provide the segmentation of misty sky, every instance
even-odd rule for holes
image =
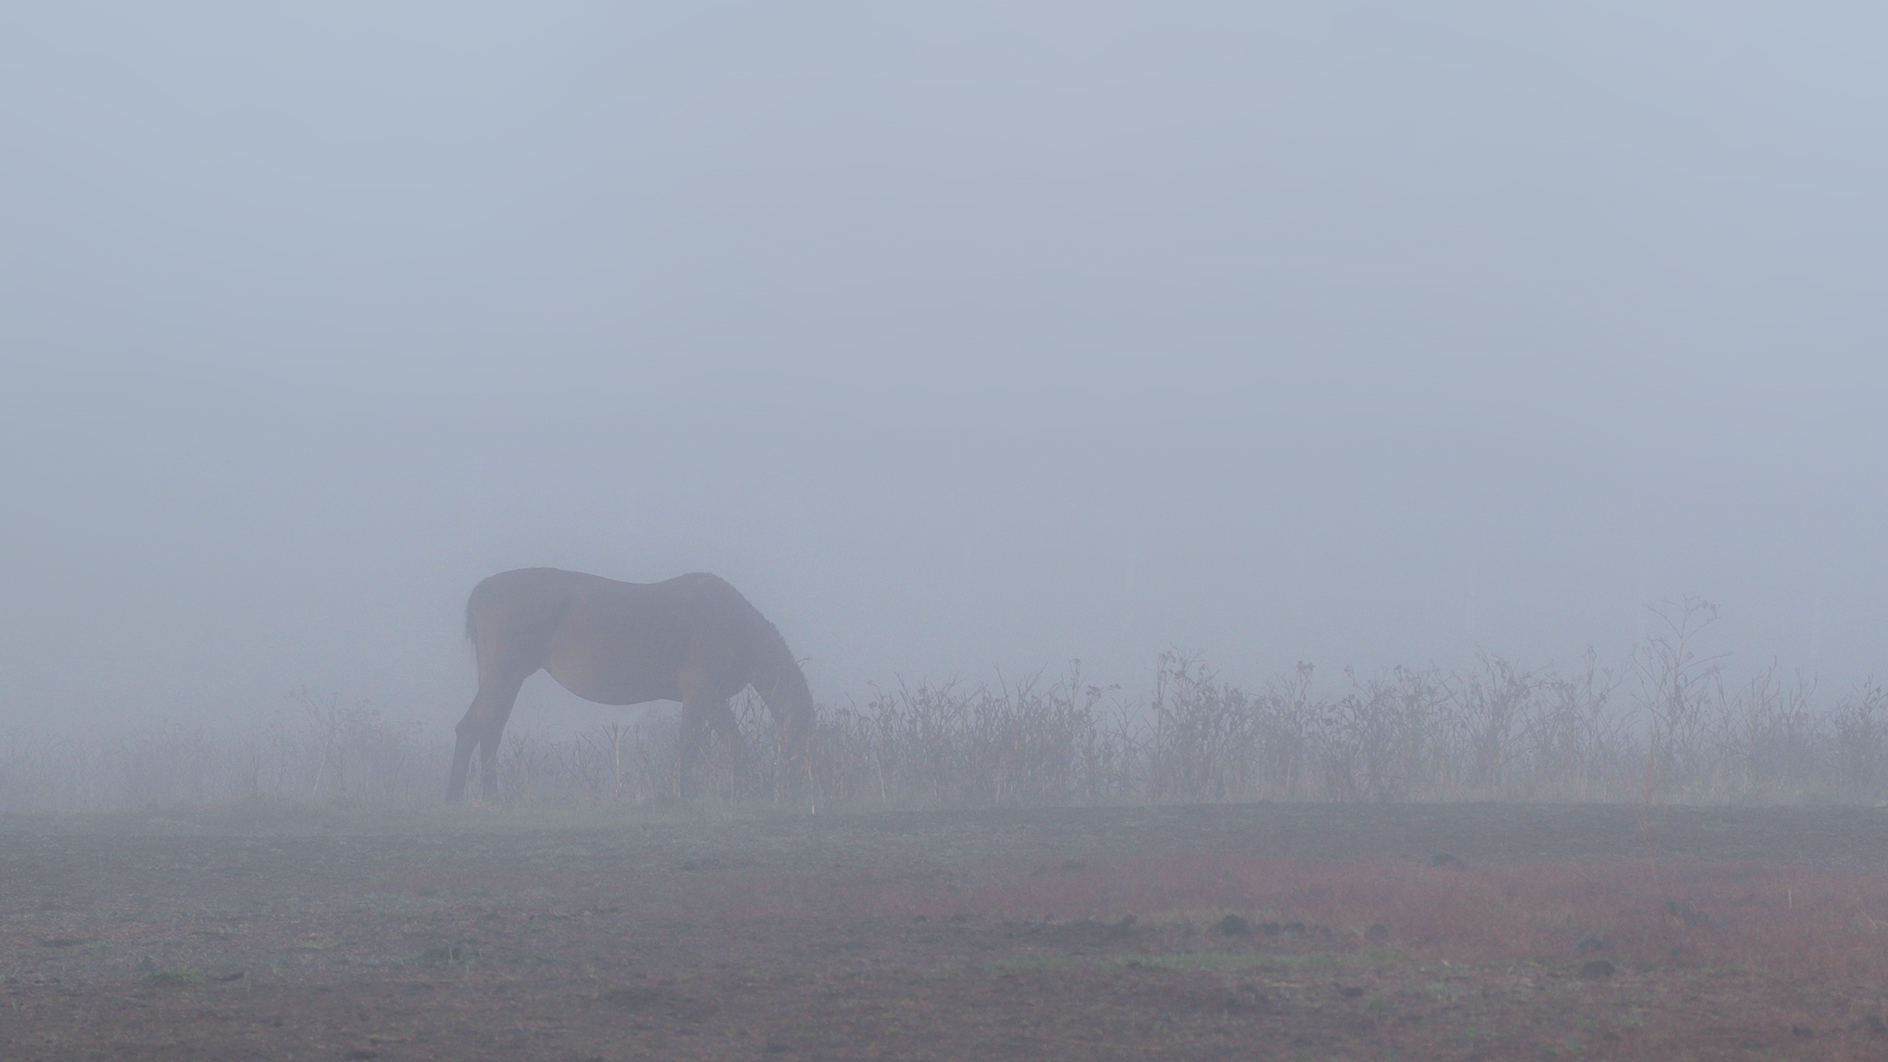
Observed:
[[[451,724],[474,688],[461,609],[482,576],[542,564],[644,582],[701,569],[725,575],[782,628],[822,701],[865,697],[870,682],[1024,674],[1080,656],[1093,678],[1145,687],[1160,649],[1196,647],[1229,679],[1254,686],[1293,664],[1465,663],[1478,645],[1528,663],[1623,656],[1653,602],[1693,593],[1723,606],[1717,646],[1846,682],[1888,671],[1888,505],[1883,355],[1888,352],[1888,13],[1860,4],[1320,4],[12,5],[0,10],[0,631],[0,726],[78,726],[126,718],[233,719],[276,710],[294,685],[364,696],[403,718]],[[537,678],[519,720],[576,703]]]

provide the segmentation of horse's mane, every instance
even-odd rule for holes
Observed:
[[[776,626],[756,610],[755,614],[760,622],[760,645],[753,685],[767,704],[770,711],[790,713],[802,723],[811,723],[814,709],[809,687],[800,666]]]

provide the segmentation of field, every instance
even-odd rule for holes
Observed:
[[[1888,1058],[1888,812],[1872,808],[1286,804],[788,816],[648,808],[611,815],[478,807],[389,811],[273,808],[0,820],[0,1042],[12,1059],[1227,1058],[1346,1059]]]

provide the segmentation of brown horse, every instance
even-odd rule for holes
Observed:
[[[524,680],[542,668],[573,694],[598,703],[621,706],[665,699],[681,702],[681,786],[686,795],[689,770],[700,755],[709,725],[738,756],[742,738],[727,699],[751,684],[772,713],[790,757],[800,750],[814,720],[814,708],[804,676],[778,630],[731,585],[711,573],[694,573],[651,584],[634,584],[549,567],[508,571],[485,579],[471,592],[465,625],[478,659],[478,692],[456,729],[457,740],[446,800],[462,801],[473,750],[482,750],[481,792],[487,800],[496,797],[496,760],[500,738]]]

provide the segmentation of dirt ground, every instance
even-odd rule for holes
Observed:
[[[0,1056],[9,1059],[1095,1059],[1888,1058],[1887,988],[1869,967],[1804,971],[1805,956],[1712,958],[1710,935],[1743,915],[1702,913],[1718,878],[1749,912],[1780,866],[1888,900],[1888,811],[1850,808],[1639,809],[1629,807],[1263,805],[1256,806],[743,817],[709,812],[556,819],[476,807],[403,813],[242,810],[94,819],[0,820]],[[1465,937],[1522,885],[1596,873],[1648,876],[1647,904],[1618,912],[1550,914],[1505,956],[1498,940],[1464,952],[1427,915],[1466,895]]]

